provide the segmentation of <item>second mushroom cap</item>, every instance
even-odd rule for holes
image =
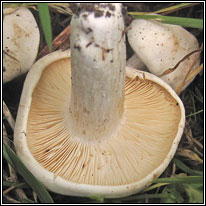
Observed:
[[[166,82],[176,91],[178,87],[184,80],[191,66],[193,70],[197,68],[200,62],[199,60],[196,61],[197,52],[191,55],[190,53],[199,49],[199,45],[197,39],[190,33],[181,26],[165,24],[157,22],[150,20],[134,19],[128,29],[128,40],[132,48],[137,56],[146,66],[149,71],[150,72],[160,77]],[[166,75],[161,75],[167,70],[177,67],[174,71]],[[187,87],[192,80],[187,84],[185,85],[183,89]],[[184,58],[188,55],[189,55],[187,58]],[[178,65],[179,61],[181,63]]]
[[[25,73],[29,70],[31,66],[34,62],[36,58],[39,46],[40,39],[40,35],[38,26],[33,15],[29,9],[25,7],[20,7],[16,9],[12,9],[6,8],[4,9],[3,30],[3,69],[4,67],[3,74],[3,82],[5,83],[12,80],[16,77]]]

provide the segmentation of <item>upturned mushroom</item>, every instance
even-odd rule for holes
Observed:
[[[142,66],[145,65],[149,72],[156,75],[162,79],[170,85],[176,91],[181,83],[185,80],[186,76],[190,72],[197,68],[201,62],[198,57],[198,53],[199,45],[197,39],[190,33],[181,26],[165,24],[150,20],[137,19],[133,20],[128,29],[128,40],[130,45],[135,53],[133,57],[128,60],[128,64],[134,68],[139,69],[146,68]],[[194,77],[181,89],[183,90],[190,84],[195,77]]]
[[[40,39],[40,35],[38,26],[33,15],[28,8],[22,7],[17,8],[4,8],[3,11],[4,15],[3,24],[3,82],[5,83],[12,80],[16,77],[25,73],[29,70],[31,66],[34,62],[36,58],[38,50]]]
[[[42,58],[33,65],[26,78],[18,111],[14,134],[14,142],[17,154],[32,173],[50,190],[60,194],[76,196],[87,196],[96,195],[107,198],[115,198],[127,196],[138,192],[147,186],[165,170],[175,153],[183,131],[185,118],[184,107],[180,99],[169,85],[154,75],[125,67],[126,61],[126,55],[124,31],[124,23],[121,3],[102,3],[100,4],[79,4],[72,18],[71,25],[71,56],[69,51],[57,51]]]

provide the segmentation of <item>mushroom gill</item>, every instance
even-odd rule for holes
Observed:
[[[115,186],[137,182],[149,174],[165,160],[177,134],[181,115],[180,107],[177,101],[163,88],[155,82],[138,77],[134,78],[127,77],[125,85],[125,100],[124,104],[125,110],[121,123],[115,134],[112,134],[110,138],[100,141],[88,141],[73,135],[71,131],[69,119],[69,110],[71,87],[71,68],[67,68],[71,58],[65,58],[50,64],[43,72],[40,79],[33,92],[31,105],[28,118],[27,131],[27,142],[29,149],[36,161],[40,163],[43,167],[66,180],[77,183],[85,184]]]

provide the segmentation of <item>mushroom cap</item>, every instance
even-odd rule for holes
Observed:
[[[33,15],[30,10],[24,7],[21,7],[12,12],[10,8],[4,8],[3,31],[3,69],[4,67],[3,74],[3,82],[5,83],[9,81],[22,74],[26,73],[34,62],[36,58],[38,50],[40,39],[40,35],[39,31],[38,26]]]
[[[177,147],[182,135],[185,120],[184,107],[180,99],[169,85],[154,75],[128,68],[126,69],[125,106],[125,111],[119,127],[116,132],[109,139],[97,142],[90,142],[82,140],[81,137],[73,136],[70,129],[68,120],[71,83],[70,51],[58,51],[47,55],[39,60],[33,65],[26,78],[19,106],[14,133],[14,142],[17,154],[32,173],[51,191],[65,195],[80,196],[85,196],[98,195],[107,198],[115,198],[127,196],[138,192],[150,184],[153,179],[158,177],[166,168],[176,152]]]
[[[132,48],[137,55],[140,59],[147,67],[150,72],[158,76],[162,74],[167,70],[174,67],[180,61],[187,55],[193,51],[199,49],[199,45],[197,39],[189,32],[182,27],[177,25],[163,24],[152,20],[134,19],[129,27],[128,34],[128,40]],[[184,79],[188,72],[194,60],[198,54],[194,53],[182,62],[172,73],[160,77],[169,84],[175,90],[180,84]],[[200,63],[200,61],[196,61],[198,62],[193,66],[192,70],[196,68]],[[192,80],[183,88],[184,89]]]

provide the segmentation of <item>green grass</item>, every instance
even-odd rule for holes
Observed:
[[[154,20],[161,23],[172,24],[179,25],[185,27],[194,28],[203,29],[203,20],[201,19],[188,18],[178,17],[170,16],[152,15],[137,15],[133,14],[134,18],[138,19],[153,20]],[[129,14],[131,14],[130,12]]]
[[[3,143],[3,155],[4,157],[11,166],[22,176],[27,183],[33,190],[38,196],[42,204],[43,203],[53,203],[53,199],[52,198],[43,184],[36,179],[31,172],[27,169],[19,158],[16,154],[7,144]]]
[[[169,13],[182,9],[186,7],[190,7],[196,4],[188,3],[182,3],[167,8],[152,12],[130,12],[127,13],[133,16],[133,17],[138,19],[153,20],[157,21],[162,23],[179,25],[184,27],[193,28],[203,29],[203,19],[191,18],[180,17],[172,16],[164,16],[159,14],[162,13]]]
[[[48,3],[38,3],[37,5],[38,9],[41,22],[45,38],[46,41],[49,48],[50,52],[52,51],[52,31],[50,17]]]

